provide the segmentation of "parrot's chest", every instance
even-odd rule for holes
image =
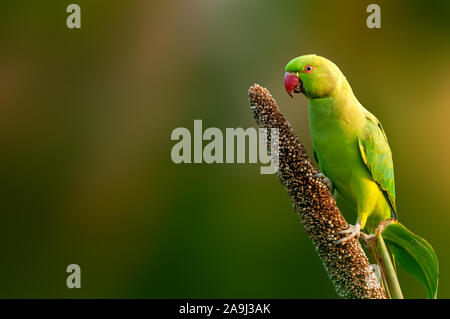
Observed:
[[[329,173],[336,173],[348,175],[351,174],[352,167],[355,168],[355,164],[361,163],[361,159],[358,147],[358,135],[350,129],[343,128],[339,125],[335,125],[331,124],[325,128],[321,122],[320,128],[316,128],[312,124],[311,131],[311,136],[315,152],[316,152],[321,166]],[[342,178],[348,178],[348,176],[342,176]]]
[[[339,192],[345,194],[345,197],[354,197],[352,189],[355,185],[359,184],[359,180],[367,175],[367,171],[362,160],[358,146],[361,125],[357,120],[336,118],[332,115],[324,114],[319,115],[310,113],[309,117],[311,138],[315,152],[316,152],[320,167],[324,174],[332,180]]]

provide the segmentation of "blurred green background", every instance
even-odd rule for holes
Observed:
[[[300,96],[291,101],[283,87],[284,66],[291,58],[312,52],[330,58],[343,70],[361,103],[379,118],[386,130],[394,156],[399,216],[402,223],[428,240],[434,247],[440,260],[440,298],[450,298],[450,235],[450,142],[450,1],[375,1],[381,8],[381,29],[366,28],[366,6],[374,1],[205,1],[50,1],[2,0],[0,4],[0,174],[1,178],[0,297],[73,298],[77,297],[134,298],[148,297],[173,298],[333,298],[337,296],[277,177],[259,174],[259,164],[174,164],[171,160],[171,131],[179,126],[193,130],[193,119],[203,119],[203,127],[255,127],[247,102],[247,87],[256,82],[269,88],[278,101],[282,111],[311,152],[305,99]],[[69,30],[66,26],[66,6],[74,2],[82,8],[82,30]],[[425,298],[425,290],[411,277],[401,271],[400,280],[406,297]],[[82,289],[66,288],[66,265],[74,263],[82,266]]]

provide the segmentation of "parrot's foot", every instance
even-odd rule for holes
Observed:
[[[363,240],[367,247],[369,247],[370,243],[374,240],[375,236],[376,238],[375,234],[367,234],[363,232],[361,232],[360,235],[361,239]]]
[[[334,185],[332,181],[327,177],[323,174],[322,173],[318,173],[318,174],[313,175],[314,178],[319,180],[326,185],[330,192],[333,193],[334,189]]]
[[[342,244],[348,241],[353,238],[359,238],[359,237],[361,233],[361,227],[359,223],[354,224],[356,225],[349,225],[349,228],[345,230],[338,233],[339,234],[345,234],[346,236],[336,242],[337,245]]]

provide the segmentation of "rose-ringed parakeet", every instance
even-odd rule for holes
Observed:
[[[332,183],[338,196],[342,198],[347,205],[357,212],[356,224],[348,229],[340,232],[346,236],[336,243],[342,243],[354,237],[359,237],[361,230],[372,234],[380,222],[391,217],[396,217],[394,171],[391,152],[386,135],[379,121],[359,103],[345,77],[337,66],[332,62],[322,57],[314,55],[303,55],[292,60],[286,65],[285,88],[292,97],[294,93],[303,93],[308,101],[308,113],[311,135],[315,156],[321,171]]]

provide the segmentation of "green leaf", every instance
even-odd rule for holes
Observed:
[[[387,245],[391,250],[395,257],[400,267],[415,277],[426,288],[427,294],[427,298],[432,299],[436,299],[437,295],[439,271],[438,259],[431,245],[424,239],[408,230],[405,226],[396,221],[391,221],[382,231],[382,236]]]

